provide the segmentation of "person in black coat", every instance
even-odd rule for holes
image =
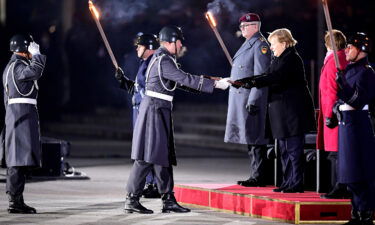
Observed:
[[[286,28],[274,30],[269,36],[268,39],[271,44],[271,48],[274,58],[269,69],[265,74],[245,79],[237,80],[245,88],[250,88],[255,87],[259,88],[269,86],[268,109],[269,122],[272,137],[276,139],[280,150],[283,175],[283,181],[279,188],[274,189],[275,192],[294,193],[299,192],[303,193],[303,157],[304,135],[309,131],[314,129],[315,125],[314,109],[311,95],[307,86],[303,62],[301,58],[294,47],[297,42],[292,36],[291,32]]]
[[[353,196],[351,200],[352,208],[352,215],[350,221],[345,224],[352,225],[360,224],[363,225],[373,225],[373,218],[375,207],[375,139],[374,135],[375,115],[375,74],[374,70],[369,64],[368,59],[368,55],[371,45],[369,37],[364,33],[357,33],[348,39],[345,52],[346,58],[350,63],[346,68],[337,78],[339,88],[338,95],[339,99],[334,108],[334,112],[338,115],[339,126],[338,149],[338,182],[346,185]]]

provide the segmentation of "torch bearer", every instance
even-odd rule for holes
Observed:
[[[332,25],[330,16],[328,7],[328,3],[327,0],[322,0],[323,7],[325,16],[325,18],[328,30],[330,38],[331,45],[333,49],[335,64],[338,71],[340,71],[340,65],[337,53],[337,48],[335,43],[333,34],[332,29]]]
[[[88,1],[90,11],[94,19],[98,29],[100,33],[107,50],[109,54],[113,64],[116,69],[116,71],[119,67],[115,57],[110,46],[106,36],[99,20],[100,16],[99,12],[96,8],[91,0]]]
[[[220,44],[220,45],[224,52],[231,66],[232,66],[232,59],[218,31],[216,27],[217,25],[215,20],[211,12],[206,12],[206,14],[205,15],[209,23],[209,24],[213,31],[216,37]]]

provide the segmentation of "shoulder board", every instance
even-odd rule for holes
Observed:
[[[263,41],[261,42],[266,42],[266,40],[262,35],[261,38],[260,36],[258,40]]]
[[[371,65],[367,64],[365,65],[366,69],[371,69],[374,73],[375,71],[374,69]]]

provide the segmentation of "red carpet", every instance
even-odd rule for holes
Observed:
[[[245,215],[258,218],[262,218],[298,224],[307,223],[342,223],[346,221],[350,218],[350,200],[322,199],[318,197],[321,195],[315,192],[295,193],[278,193],[272,192],[273,187],[246,187],[230,184],[178,184],[174,189],[176,197],[179,202],[226,212]]]

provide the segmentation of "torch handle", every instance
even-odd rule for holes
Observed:
[[[225,45],[216,27],[212,27],[213,30],[217,39],[218,39],[219,43],[225,54],[231,66],[233,65],[233,62],[231,57],[226,46]]]
[[[111,48],[106,36],[102,27],[99,20],[94,16],[93,16],[98,29],[100,33],[107,50],[109,54],[113,64],[116,69],[119,67],[116,59]]]
[[[341,67],[340,64],[338,57],[336,44],[335,43],[332,28],[333,30],[332,25],[329,10],[327,0],[322,0],[323,8],[324,10],[325,18],[328,30],[330,38],[331,45],[333,50],[335,63],[337,70],[340,70]]]

